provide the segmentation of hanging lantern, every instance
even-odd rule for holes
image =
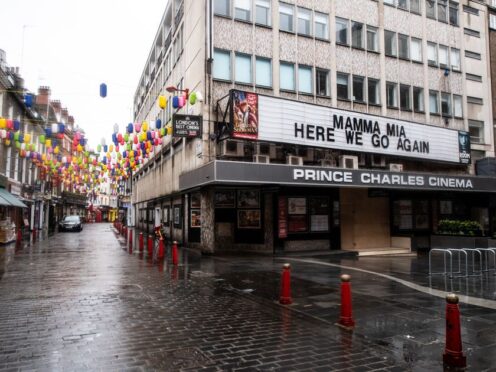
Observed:
[[[6,119],[4,118],[0,118],[0,129],[4,129],[8,127],[7,126]]]
[[[135,123],[134,126],[135,132],[139,133],[141,129],[141,124],[137,123]]]
[[[155,122],[155,125],[156,129],[161,129],[162,125],[162,123],[161,119],[157,119]]]
[[[196,94],[196,100],[199,102],[203,102],[203,94],[202,96],[201,92],[195,92]]]
[[[165,96],[160,95],[158,99],[158,104],[161,109],[165,109],[167,105],[167,100]]]
[[[179,105],[179,108],[185,107],[184,106],[186,102],[186,100],[185,96],[179,96],[179,103],[178,101]]]
[[[51,125],[51,130],[52,134],[57,134],[59,130],[59,128],[58,124],[55,123]]]
[[[141,130],[144,132],[147,132],[149,128],[148,129],[148,124],[145,120],[142,124]]]
[[[15,131],[19,131],[20,129],[21,124],[20,123],[18,120],[14,120],[13,122],[13,126]]]
[[[192,92],[189,97],[189,102],[191,105],[195,105],[195,104],[197,100],[197,96],[196,92]]]
[[[58,132],[63,134],[65,131],[65,125],[63,123],[59,123],[58,125],[59,129],[58,127]]]
[[[12,130],[14,129],[13,121],[11,119],[7,119],[6,122],[7,129]]]
[[[105,83],[101,83],[103,84],[100,84],[100,95],[103,99],[104,98],[107,96],[107,85]]]
[[[133,124],[131,123],[130,122],[127,126],[127,133],[132,133],[133,131]]]
[[[176,109],[180,107],[179,104],[179,98],[178,96],[174,96],[172,100],[173,109],[174,108]]]
[[[28,133],[27,132],[24,136],[24,142],[26,143],[30,143],[31,139],[31,135]]]

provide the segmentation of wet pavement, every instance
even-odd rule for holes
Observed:
[[[220,370],[407,371],[429,371],[442,370],[441,358],[444,346],[444,299],[408,287],[396,281],[362,271],[344,269],[339,265],[383,273],[424,286],[429,286],[429,278],[423,273],[426,259],[413,257],[386,258],[374,257],[350,259],[337,256],[293,257],[266,257],[248,256],[206,257],[185,249],[180,250],[180,267],[173,267],[168,260],[159,264],[138,253],[136,233],[132,252],[109,224],[86,225],[83,233],[63,233],[23,247],[0,246],[0,371],[17,370]],[[470,371],[496,370],[496,311],[489,308],[462,304],[462,337]],[[344,331],[334,325],[339,316],[339,275],[344,272],[352,274],[353,310],[357,325],[354,332]],[[294,304],[285,307],[277,304],[281,267],[285,261],[292,263],[292,288]],[[494,300],[494,277],[471,278],[467,287],[455,287],[463,293]],[[444,291],[444,278],[435,278],[433,287]]]

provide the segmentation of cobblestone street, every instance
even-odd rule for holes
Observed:
[[[339,274],[345,272],[322,259],[309,260],[294,258],[236,256],[206,257],[181,248],[180,267],[154,263],[138,252],[136,233],[132,252],[109,224],[86,225],[83,233],[60,233],[46,240],[19,248],[9,246],[0,248],[0,371],[34,370],[216,370],[409,371],[442,370],[441,357],[444,345],[444,300],[365,273],[344,270],[352,273],[354,311],[357,327],[353,333],[341,330],[333,324],[339,317]],[[461,304],[464,347],[467,351],[469,370],[489,372],[494,365],[494,310]],[[286,307],[277,304],[281,265],[286,260],[291,260],[294,304]],[[398,261],[403,269],[410,259],[396,261],[379,258],[359,261],[343,258],[341,264],[380,270],[387,266],[394,272]]]
[[[387,357],[387,351],[341,331],[337,328],[276,305],[261,304],[227,288],[225,283],[211,274],[212,259],[188,258],[177,270],[168,265],[155,265],[135,253],[131,255],[121,247],[109,225],[87,225],[82,233],[58,234],[44,241],[14,252],[13,247],[1,248],[0,283],[1,312],[0,317],[0,370],[179,370],[197,370],[203,367],[209,370],[333,370],[359,371],[380,370],[405,370]]]

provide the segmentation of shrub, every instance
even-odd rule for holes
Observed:
[[[439,221],[438,230],[439,234],[456,235],[467,235],[471,236],[480,235],[482,232],[482,227],[479,222],[470,220],[452,220],[446,219]]]

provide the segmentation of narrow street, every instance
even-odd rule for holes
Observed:
[[[390,268],[393,273],[406,266],[416,269],[409,259],[341,260],[333,264],[326,258],[305,258],[251,256],[202,257],[192,251],[180,249],[180,267],[154,263],[138,252],[136,235],[132,252],[110,224],[88,224],[82,233],[59,233],[43,241],[19,248],[9,246],[0,248],[0,371],[37,370],[99,370],[103,371],[188,370],[373,371],[409,371],[442,370],[442,354],[444,346],[444,299],[414,290],[387,279],[356,270]],[[494,309],[461,304],[464,347],[467,353],[469,370],[488,371],[494,366]],[[344,271],[352,274],[354,315],[357,325],[355,332],[344,331],[333,324],[339,317],[339,275]],[[286,307],[277,304],[281,266],[285,260],[291,261],[294,304]],[[354,269],[343,271],[340,264]],[[487,299],[489,308],[494,301]]]

